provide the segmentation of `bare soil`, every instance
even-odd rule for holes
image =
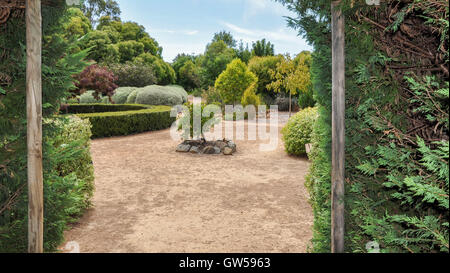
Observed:
[[[203,252],[214,253],[237,252],[249,253],[258,252],[305,252],[312,236],[312,210],[308,202],[308,194],[304,184],[309,165],[306,159],[290,157],[285,153],[281,137],[277,149],[270,152],[260,152],[259,145],[262,141],[235,140],[238,151],[233,156],[184,154],[176,153],[175,149],[179,142],[173,141],[168,130],[123,137],[101,139],[92,141],[92,153],[95,170],[96,190],[93,200],[94,207],[87,212],[81,220],[65,233],[66,242],[60,247],[65,252],[66,243],[73,241],[78,242],[81,252],[96,252],[131,253]],[[286,114],[280,114],[279,132],[287,119]]]

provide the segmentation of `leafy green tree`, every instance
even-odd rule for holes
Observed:
[[[273,56],[274,54],[274,45],[270,42],[266,41],[266,39],[263,39],[259,41],[254,42],[252,46],[252,52],[253,56]]]
[[[289,97],[290,101],[289,106],[289,113],[291,116],[292,108],[292,95],[295,95],[299,92],[306,92],[311,85],[310,66],[311,60],[311,56],[310,52],[304,51],[297,55],[295,59],[292,60],[290,56],[288,55],[279,62],[277,66],[276,70],[270,70],[270,72],[273,82],[267,85],[267,88],[276,92],[282,92],[285,90],[289,92]]]
[[[252,55],[251,51],[250,51],[247,43],[245,47],[244,46],[243,41],[241,40],[237,49],[236,48],[236,53],[237,57],[243,61],[244,63],[248,64],[250,59],[251,59]]]
[[[119,5],[116,0],[84,0],[81,5],[81,9],[89,20],[90,20],[92,25],[95,25],[100,17],[105,16],[109,16],[115,20],[119,20],[121,12]]]
[[[223,102],[227,104],[233,104],[240,103],[245,90],[251,85],[259,81],[255,74],[248,70],[246,64],[239,59],[235,59],[229,64],[227,66],[226,70],[222,72],[215,82],[215,88],[221,95]]]
[[[284,55],[278,55],[276,56],[272,56],[260,57],[256,56],[250,59],[248,66],[249,70],[255,74],[258,78],[258,84],[256,93],[261,95],[267,102],[275,100],[276,94],[266,87],[273,81],[272,76],[270,72],[276,70],[278,64],[284,59]]]
[[[188,60],[179,70],[179,72],[177,78],[177,82],[187,90],[190,91],[194,90],[196,88],[200,87],[200,79],[199,70],[197,66],[190,60]]]
[[[236,41],[230,32],[222,31],[221,32],[215,33],[212,42],[215,43],[213,42],[223,41],[228,47],[232,48],[236,47],[237,42]]]
[[[176,75],[174,70],[171,65],[162,60],[162,59],[152,55],[149,53],[144,53],[134,58],[133,62],[140,64],[145,64],[152,68],[154,73],[157,78],[157,83],[161,85],[165,85],[174,84],[176,81]]]
[[[77,38],[81,37],[85,35],[93,29],[89,20],[83,13],[80,9],[76,8],[68,8],[66,13],[67,21],[66,19],[63,25],[65,30],[64,34],[66,38],[72,37]]]
[[[204,56],[201,58],[202,62],[201,64],[202,68],[202,86],[205,87],[213,85],[218,76],[225,70],[227,66],[236,56],[235,51],[231,48],[228,47],[224,41],[220,40],[212,43],[207,46]]]
[[[119,42],[117,45],[118,50],[120,55],[120,62],[123,63],[134,60],[134,58],[135,58],[144,53],[144,46],[142,43],[132,40],[126,40],[128,41]]]
[[[111,40],[106,32],[102,31],[92,31],[82,40],[81,45],[82,43],[82,48],[86,49],[90,49],[88,57],[89,58],[98,62],[118,62],[120,59],[120,54],[117,48],[112,44]]]
[[[242,106],[244,107],[249,105],[253,105],[256,107],[262,104],[262,102],[260,96],[256,94],[257,88],[258,87],[257,82],[254,82],[246,89],[242,97],[241,102]]]

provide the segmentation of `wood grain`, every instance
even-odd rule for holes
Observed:
[[[331,5],[332,11],[332,221],[332,228],[331,232],[332,248],[332,253],[340,253],[344,252],[345,212],[344,200],[345,192],[344,178],[345,172],[345,26],[344,17],[339,7],[340,1],[333,1]]]
[[[29,206],[28,217],[28,251],[31,253],[43,253],[43,178],[42,155],[42,94],[41,61],[42,35],[41,0],[26,0],[26,35],[27,57],[26,80],[27,108],[27,137],[28,159],[27,165]]]

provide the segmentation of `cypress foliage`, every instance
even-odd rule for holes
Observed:
[[[63,241],[63,232],[67,224],[89,206],[93,188],[93,170],[89,151],[90,125],[82,121],[63,118],[56,120],[51,118],[59,109],[61,101],[70,96],[68,91],[75,88],[72,75],[81,72],[87,64],[81,60],[86,56],[86,52],[71,54],[70,41],[66,40],[62,29],[65,11],[65,7],[51,7],[43,6],[42,15],[43,38],[42,63],[43,119],[44,207],[44,250],[53,251]],[[0,252],[27,252],[27,217],[28,213],[27,182],[26,107],[26,94],[25,90],[26,72],[25,23],[22,10],[12,9],[12,15],[5,24],[0,26],[0,221]]]
[[[391,0],[382,2],[380,7],[369,6],[363,1],[343,1],[342,8],[346,18],[346,203],[346,252],[367,252],[366,244],[373,241],[378,243],[382,252],[449,252],[449,226],[448,117],[449,76],[448,71],[448,1],[405,1]],[[330,252],[331,124],[331,62],[330,1],[320,0],[316,1],[304,0],[295,1],[279,0],[297,14],[297,18],[289,18],[289,25],[298,29],[314,47],[312,70],[314,95],[319,105],[320,116],[313,133],[312,166],[307,180],[315,216],[313,245],[312,252]]]

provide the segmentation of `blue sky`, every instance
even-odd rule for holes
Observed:
[[[305,50],[312,50],[305,40],[297,35],[296,31],[286,26],[286,19],[282,16],[292,16],[294,15],[279,3],[269,0],[118,0],[122,13],[122,21],[134,21],[144,26],[151,36],[155,38],[163,48],[163,59],[170,63],[178,53],[203,53],[207,44],[211,41],[214,33],[223,30],[231,32],[236,40],[242,40],[251,47],[251,42],[265,38],[275,44],[275,53],[288,53],[293,55]]]

